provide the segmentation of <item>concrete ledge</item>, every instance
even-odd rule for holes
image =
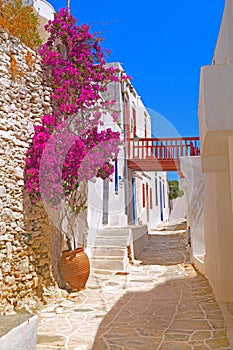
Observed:
[[[36,350],[37,333],[38,317],[30,315],[15,315],[11,316],[0,316],[0,350]]]
[[[205,274],[205,267],[204,260],[204,256],[199,256],[201,255],[197,256],[198,255],[192,257],[193,263],[195,267],[200,273]]]
[[[168,236],[173,236],[171,235],[175,236],[182,235],[186,236],[187,234],[187,229],[183,230],[175,230],[177,231],[171,230],[165,231],[153,229],[152,228],[149,232],[150,237],[151,236],[158,235],[163,236],[161,235]]]
[[[138,258],[143,249],[146,245],[148,241],[149,236],[148,233],[148,229],[147,225],[142,225],[138,226],[135,226],[131,228],[132,240],[131,244],[133,245],[133,258],[136,259]]]

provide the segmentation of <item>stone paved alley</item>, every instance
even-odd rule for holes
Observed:
[[[91,275],[86,289],[78,293],[73,293],[62,300],[43,309],[39,316],[38,343],[37,350],[61,349],[66,350],[133,350],[141,349],[146,350],[197,350],[212,349],[231,350],[225,324],[220,308],[215,299],[207,280],[193,269],[192,265],[188,263],[189,255],[184,231],[175,232],[163,232],[152,235],[147,245],[140,256],[141,264],[130,266],[130,271],[127,275],[115,274],[109,275],[105,274]]]

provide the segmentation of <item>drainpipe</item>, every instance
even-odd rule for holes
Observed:
[[[70,0],[66,0],[66,6],[68,10],[69,14],[70,12]]]
[[[125,188],[124,186],[125,194],[125,215],[127,215],[127,225],[129,220],[128,213],[128,196],[129,198],[128,191],[128,175],[127,156],[127,146],[125,141],[124,146],[124,170]],[[123,124],[124,140],[126,140],[126,111],[125,100],[125,83],[123,82],[122,81],[121,86],[122,101],[123,109]],[[123,75],[123,72],[122,73]]]

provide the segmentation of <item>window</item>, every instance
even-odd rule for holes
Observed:
[[[142,184],[142,205],[144,208],[146,204],[145,201],[145,184]]]
[[[147,135],[147,122],[145,119],[144,130],[144,136],[146,139]]]
[[[132,124],[132,128],[131,130],[133,134],[133,138],[137,137],[136,136],[136,111],[134,107],[132,109],[132,117],[133,115]]]

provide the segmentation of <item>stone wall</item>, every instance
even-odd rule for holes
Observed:
[[[51,238],[49,234],[51,227],[48,222],[46,214],[42,206],[32,207],[29,200],[24,191],[24,176],[25,158],[33,133],[33,125],[39,124],[41,115],[50,112],[50,92],[48,87],[44,86],[39,56],[16,39],[0,30],[0,291],[0,313],[9,313],[13,308],[28,305],[33,308],[35,292],[41,289],[41,283],[43,279],[49,278],[50,274],[48,261],[49,249],[51,245]]]

